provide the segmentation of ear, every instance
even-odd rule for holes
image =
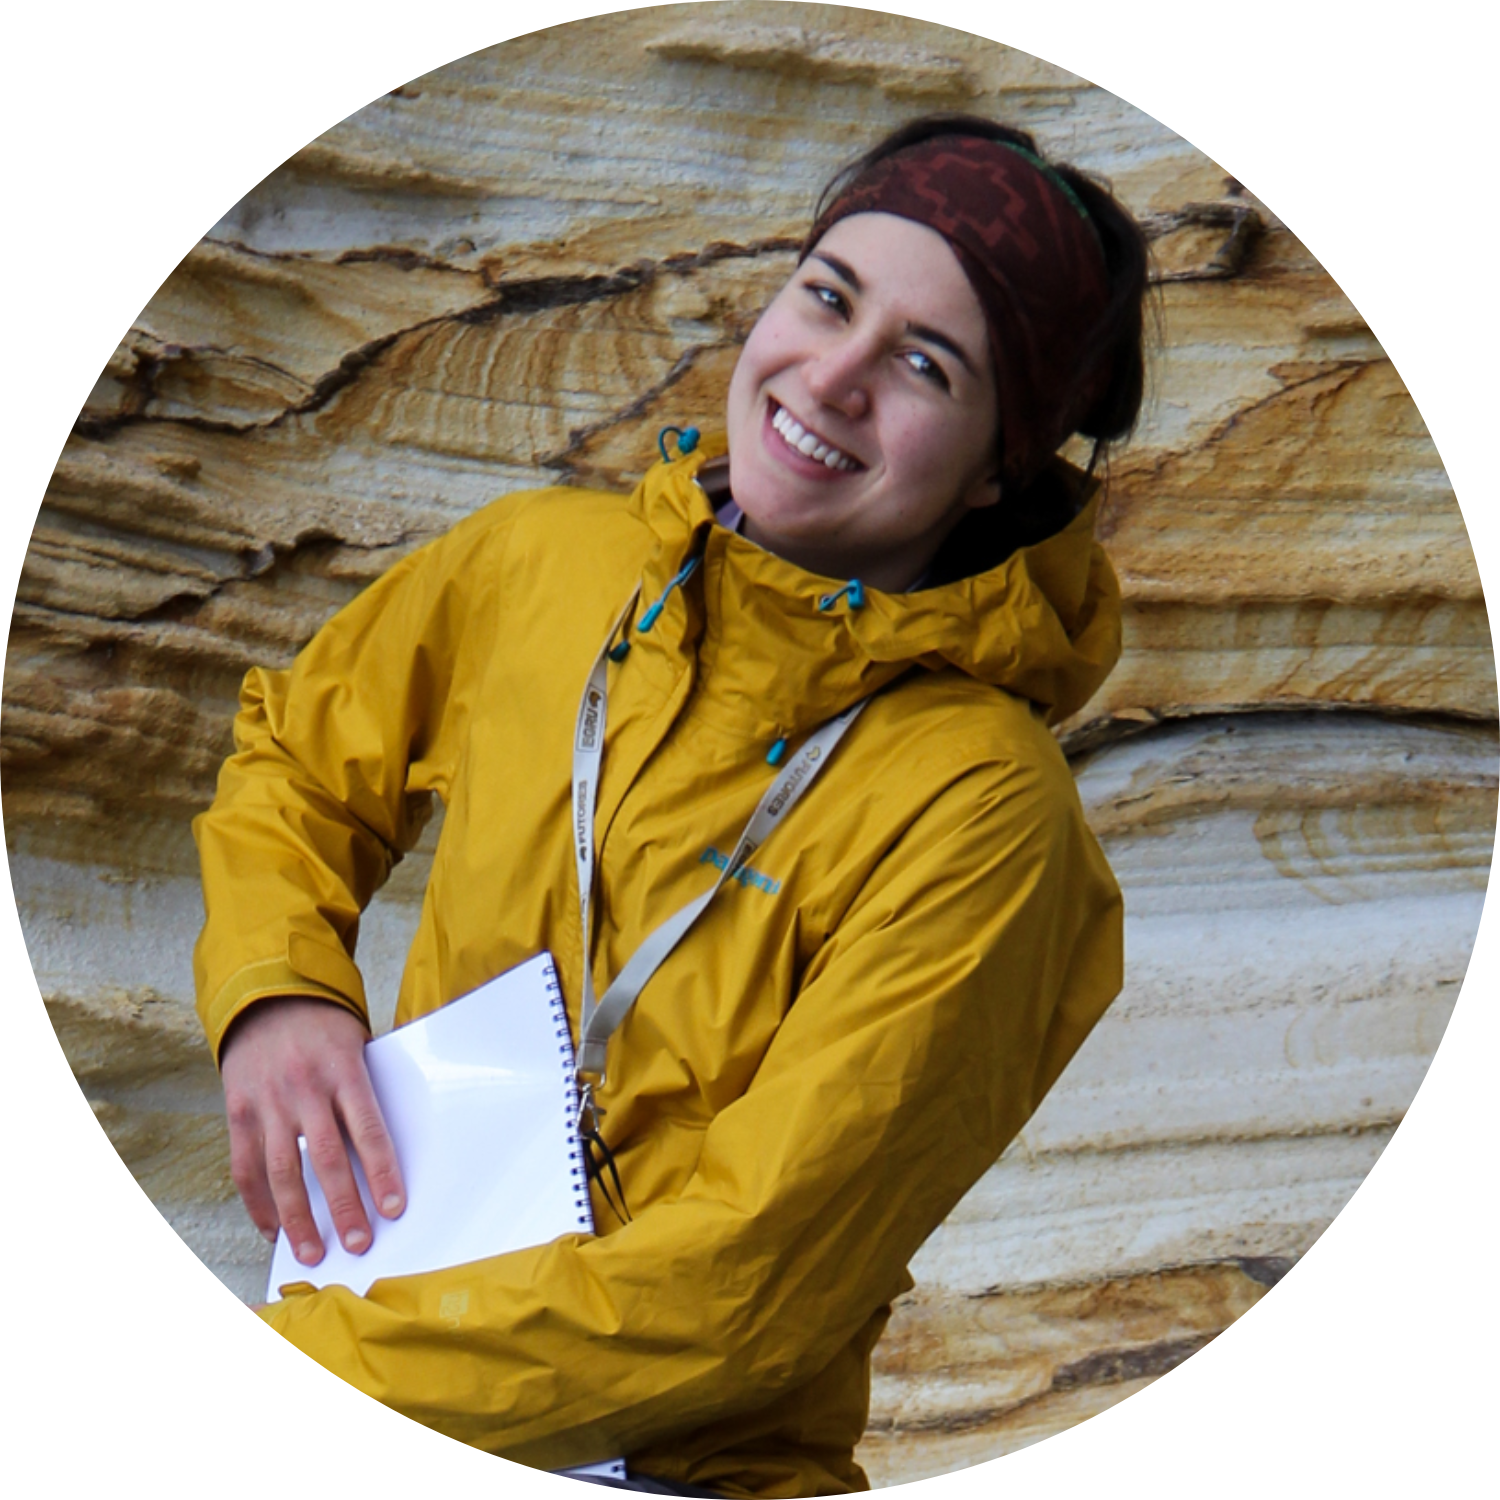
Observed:
[[[964,509],[981,509],[995,506],[1002,498],[1003,488],[999,470],[976,480],[962,498]]]
[[[989,509],[999,503],[1003,492],[1002,475],[1004,467],[1003,460],[1003,442],[1000,434],[997,430],[987,458],[962,497],[962,505],[965,510]]]

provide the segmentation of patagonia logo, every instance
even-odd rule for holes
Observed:
[[[587,690],[578,732],[577,747],[580,751],[592,752],[597,748],[602,702],[602,694],[596,689],[591,687]]]
[[[778,894],[782,884],[742,863],[730,878],[738,882],[743,887],[748,885],[770,895]],[[701,854],[699,862],[712,864],[721,871],[729,866],[729,858],[714,847],[709,847]]]

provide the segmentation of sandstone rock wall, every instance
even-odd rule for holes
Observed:
[[[1030,127],[1049,151],[1109,177],[1152,234],[1164,337],[1138,438],[1113,457],[1103,529],[1126,590],[1127,657],[1100,696],[1063,730],[1091,818],[1122,880],[1129,909],[1127,990],[1020,1140],[929,1243],[883,1344],[865,1460],[878,1483],[910,1479],[1009,1451],[1101,1409],[1187,1357],[1265,1292],[1337,1213],[1399,1122],[1442,1032],[1474,938],[1495,831],[1496,681],[1484,601],[1458,510],[1419,414],[1358,313],[1270,209],[1191,147],[1121,101],[1029,56],[918,22],[836,7],[734,3],[641,10],[540,33],[456,62],[371,104],[298,154],[231,209],[165,281],[100,377],[41,504],[5,661],[4,815],[17,896],[38,979],[80,1082],[137,1179],[182,1233],[241,1296],[261,1291],[265,1256],[229,1185],[215,1075],[192,1020],[189,952],[200,914],[188,820],[210,795],[241,674],[253,662],[285,663],[325,617],[395,559],[500,492],[559,481],[626,484],[653,459],[649,434],[666,421],[713,426],[739,342],[786,271],[819,184],[883,128],[933,108],[970,108]],[[388,1012],[435,832],[383,893],[360,941],[371,990]]]

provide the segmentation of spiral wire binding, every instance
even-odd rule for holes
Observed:
[[[557,1038],[563,1085],[564,1103],[569,1142],[568,1159],[574,1205],[578,1228],[583,1232],[591,1234],[595,1231],[580,1129],[579,1106],[575,1081],[575,1056],[562,993],[554,964],[549,961],[545,967],[545,981],[555,1034]]]

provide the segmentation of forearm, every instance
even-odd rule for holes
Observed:
[[[452,581],[472,551],[469,525],[404,560],[325,625],[289,671],[252,670],[245,678],[235,728],[235,752],[221,768],[215,803],[193,824],[202,866],[207,921],[194,954],[200,1012],[213,1045],[244,1006],[269,994],[307,993],[335,1000],[364,1017],[364,990],[353,956],[361,911],[423,827],[449,751],[444,736],[456,732],[448,706],[452,677],[465,636],[465,600]]]

